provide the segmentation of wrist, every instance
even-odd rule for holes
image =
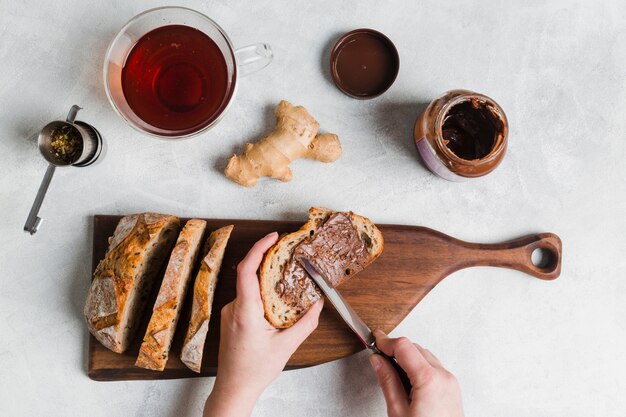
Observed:
[[[215,381],[213,389],[207,400],[205,408],[205,415],[220,417],[246,417],[250,415],[260,394],[246,387],[242,383],[238,386],[234,386],[221,382],[219,378]]]

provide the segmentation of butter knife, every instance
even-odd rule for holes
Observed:
[[[348,326],[358,337],[366,347],[375,353],[380,355],[390,362],[398,374],[405,390],[408,395],[411,391],[412,387],[408,376],[394,358],[387,355],[380,350],[376,345],[375,338],[371,330],[345,300],[338,291],[331,287],[324,276],[320,274],[312,264],[305,257],[300,257],[296,259],[305,269],[333,305],[339,314]]]

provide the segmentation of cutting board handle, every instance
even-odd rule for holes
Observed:
[[[456,267],[460,269],[473,266],[492,266],[508,268],[518,270],[544,280],[553,280],[560,276],[562,252],[562,243],[560,238],[552,233],[541,233],[526,236],[498,244],[479,244],[462,242],[465,250],[460,250]]]

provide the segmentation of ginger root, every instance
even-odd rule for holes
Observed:
[[[255,144],[247,143],[243,154],[231,156],[225,171],[225,175],[236,183],[248,187],[254,187],[260,177],[269,177],[278,179],[282,181],[291,181],[292,173],[288,165],[293,161],[303,157],[317,160],[323,162],[335,162],[341,155],[341,145],[336,134],[323,134],[317,135],[319,124],[303,106],[295,106],[284,100],[279,103],[275,111],[276,119],[276,127],[274,131]]]

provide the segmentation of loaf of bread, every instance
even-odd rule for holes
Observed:
[[[150,213],[125,216],[121,219],[109,241],[109,247],[105,257],[97,266],[84,308],[84,314],[89,331],[102,345],[115,352],[122,353],[127,349],[136,333],[148,298],[176,238],[180,220],[174,216]]]
[[[143,368],[162,371],[165,367],[187,288],[201,245],[203,235],[206,228],[206,221],[197,219],[190,219],[185,225],[178,238],[170,256],[163,280],[154,306],[152,316],[149,323],[135,365]]]
[[[321,208],[310,208],[309,213],[309,221],[301,227],[298,231],[282,236],[266,253],[260,268],[260,287],[266,319],[276,328],[286,328],[294,324],[322,295],[314,282],[294,258],[294,250],[300,245],[314,240],[317,232],[336,212]],[[350,212],[342,213],[346,217],[361,241],[367,253],[364,261],[361,266],[365,267],[375,260],[383,251],[384,241],[381,233],[370,220]],[[353,271],[346,269],[346,274],[335,281],[339,285],[357,273],[360,269]]]
[[[196,277],[193,289],[193,296],[191,317],[181,353],[181,361],[194,372],[200,373],[205,342],[208,331],[214,295],[223,259],[228,241],[234,226],[228,225],[212,232],[206,242],[199,270]]]

